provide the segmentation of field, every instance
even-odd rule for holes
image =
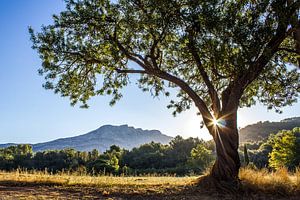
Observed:
[[[160,177],[151,176],[135,177],[125,177],[103,176],[95,177],[84,175],[69,174],[65,173],[52,175],[44,172],[25,172],[27,171],[3,172],[0,173],[0,199],[94,199],[165,199],[208,199],[295,199],[299,199],[300,195],[300,170],[292,174],[288,173],[285,169],[279,170],[275,173],[271,173],[265,170],[261,170],[257,171],[249,169],[241,169],[240,176],[243,185],[243,189],[236,194],[227,195],[221,194],[213,190],[210,191],[206,189],[199,188],[196,184],[198,177],[174,177],[170,176]]]

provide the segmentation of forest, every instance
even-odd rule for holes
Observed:
[[[95,149],[91,152],[77,151],[73,149],[56,150],[52,150],[40,152],[33,152],[31,146],[27,144],[12,146],[0,149],[0,169],[8,171],[16,170],[16,169],[45,171],[53,173],[66,171],[92,175],[116,175],[135,176],[148,174],[184,176],[187,175],[197,175],[205,173],[212,165],[215,160],[216,155],[215,148],[213,141],[206,141],[196,138],[190,138],[184,139],[180,136],[177,136],[167,145],[152,142],[129,150],[123,149],[113,144],[109,149],[102,153]],[[300,162],[300,127],[289,130],[282,130],[275,134],[271,134],[267,139],[256,142],[247,142],[240,145],[239,152],[240,157],[243,166],[248,166],[255,169],[266,168],[270,170],[276,170],[285,167],[291,171],[295,171]]]

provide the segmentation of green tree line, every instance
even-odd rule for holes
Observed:
[[[267,139],[255,142],[248,142],[243,144],[248,148],[247,155],[242,153],[242,145],[240,148],[240,155],[244,158],[241,160],[246,160],[245,157],[249,156],[250,165],[251,165],[257,168],[261,168],[278,169],[282,167],[286,167],[290,170],[294,170],[298,167],[300,167],[300,127],[297,127],[291,130],[282,130],[275,134],[271,134]]]
[[[51,150],[34,153],[31,146],[27,144],[22,144],[0,149],[0,170],[14,170],[20,168],[32,170],[46,170],[54,173],[62,171],[73,171],[91,174],[115,174],[136,175],[148,173],[171,174],[184,175],[194,173],[202,173],[214,160],[215,151],[213,141],[206,142],[197,138],[192,138],[184,139],[180,136],[176,136],[168,145],[152,142],[130,150],[123,149],[113,144],[109,149],[102,153],[95,149],[91,152],[77,151],[73,149],[55,150]]]
[[[131,150],[127,150],[113,144],[109,149],[102,153],[95,149],[89,152],[83,151],[77,151],[73,149],[55,150],[51,150],[34,153],[31,146],[27,144],[12,146],[0,149],[0,170],[14,170],[20,168],[32,170],[46,170],[54,173],[64,171],[78,172],[86,174],[97,175],[101,174],[128,175],[155,174],[163,175],[166,174],[175,174],[180,176],[185,175],[200,174],[206,171],[212,164],[216,157],[215,146],[213,141],[204,141],[197,138],[190,138],[184,139],[180,136],[176,136],[168,145],[153,142],[142,145]],[[300,166],[300,127],[289,130],[284,130],[280,131],[276,134],[271,134],[268,139],[259,142],[245,143],[240,146],[239,154],[244,166],[249,165],[255,168],[267,168],[271,170],[276,170],[283,167],[293,170]]]

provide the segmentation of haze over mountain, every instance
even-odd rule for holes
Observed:
[[[291,130],[295,127],[300,127],[300,117],[292,117],[294,118],[290,118],[284,119],[278,122],[268,122],[270,121],[261,122],[261,121],[255,124],[252,124],[245,127],[240,130],[240,142],[253,141],[257,141],[262,140],[268,137],[271,133],[275,134],[281,130]]]
[[[97,149],[102,152],[109,148],[112,145],[117,145],[123,148],[127,149],[131,149],[152,141],[159,142],[163,144],[167,144],[171,141],[172,137],[163,134],[157,130],[142,130],[141,128],[137,128],[131,127],[127,125],[116,126],[110,125],[104,125],[97,129],[88,133],[81,135],[73,137],[63,138],[47,142],[42,143],[32,144],[33,150],[36,151],[53,150],[58,149],[73,148],[80,151],[90,151],[94,149]],[[1,143],[0,148],[3,148],[8,146],[17,145],[12,143],[2,144]]]

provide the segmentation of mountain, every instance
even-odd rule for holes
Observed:
[[[5,144],[0,144],[0,148],[6,148],[10,146],[15,146],[19,144],[13,143],[7,143]]]
[[[245,127],[240,130],[240,142],[254,141],[258,141],[266,138],[272,133],[276,133],[281,130],[290,130],[294,128],[295,127],[300,127],[300,117],[292,117],[294,118],[289,118],[282,120],[279,122],[271,122],[267,121],[263,122],[259,122],[255,124],[249,125]]]
[[[172,139],[172,137],[163,134],[157,130],[143,130],[139,128],[131,127],[127,125],[116,126],[110,125],[104,125],[97,129],[88,133],[74,137],[64,138],[59,139],[48,142],[35,144],[31,144],[34,151],[54,150],[56,149],[73,148],[77,150],[84,151],[90,151],[94,149],[97,149],[102,152],[109,148],[112,145],[117,145],[123,148],[127,149],[131,149],[152,141],[157,142],[164,144],[169,143]],[[255,124],[249,125],[245,127],[240,130],[240,142],[253,141],[258,141],[266,138],[272,133],[276,133],[281,130],[290,130],[296,127],[300,127],[300,117],[295,117],[293,118],[289,118],[282,120],[279,122],[271,122],[267,121],[263,122],[259,122]],[[9,146],[18,145],[14,143],[8,143],[6,144],[0,144],[0,148],[4,148]]]
[[[152,141],[159,142],[163,144],[167,144],[171,141],[172,137],[163,134],[157,130],[144,130],[137,128],[131,127],[127,125],[116,126],[110,125],[104,125],[97,129],[88,133],[74,137],[64,138],[59,139],[44,143],[32,144],[33,151],[39,151],[60,149],[69,148],[73,148],[80,151],[90,151],[94,149],[97,149],[102,152],[109,148],[112,145],[117,145],[123,148],[127,149],[131,149]],[[0,148],[11,146],[16,144],[11,143],[9,144],[4,144],[0,145]]]

